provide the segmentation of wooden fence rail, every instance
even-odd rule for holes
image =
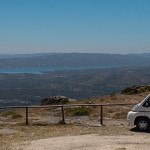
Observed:
[[[93,106],[98,107],[100,107],[100,125],[104,125],[103,122],[103,107],[110,106],[124,106],[135,105],[135,103],[114,103],[112,104],[75,104],[59,105],[50,105],[34,106],[10,106],[0,107],[0,111],[2,109],[15,109],[24,108],[26,112],[26,125],[30,124],[29,123],[29,114],[28,112],[29,108],[44,108],[57,107],[61,108],[61,113],[62,119],[61,123],[64,124],[65,124],[65,117],[64,108],[69,107],[77,107],[81,106],[84,107],[88,106],[93,107]]]

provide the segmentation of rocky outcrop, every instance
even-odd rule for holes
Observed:
[[[41,104],[42,105],[48,105],[61,104],[65,104],[69,102],[69,98],[64,96],[52,96],[42,99]]]

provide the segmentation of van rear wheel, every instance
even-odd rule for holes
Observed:
[[[146,118],[141,118],[137,120],[136,125],[137,129],[141,131],[147,131],[149,129],[150,125],[150,121]]]

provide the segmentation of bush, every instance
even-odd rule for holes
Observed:
[[[150,91],[150,86],[145,86],[146,91]]]
[[[72,115],[75,116],[79,116],[86,115],[86,116],[90,115],[91,111],[92,111],[92,109],[88,107],[80,107],[76,108],[72,108]]]
[[[13,120],[14,119],[21,118],[22,116],[16,112],[14,111],[9,111],[3,114],[4,118],[5,117],[11,116]]]
[[[130,87],[128,87],[121,91],[121,94],[129,94],[130,95],[139,93],[138,92],[138,90]]]

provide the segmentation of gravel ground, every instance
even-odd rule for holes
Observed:
[[[56,149],[63,150],[149,150],[150,142],[149,133],[138,132],[135,130],[129,130],[132,128],[127,125],[126,120],[117,120],[105,119],[105,126],[99,126],[99,122],[93,122],[89,121],[88,124],[82,124],[76,120],[77,123],[70,123],[70,120],[68,120],[68,124],[64,125],[58,124],[51,125],[47,124],[39,123],[30,124],[28,127],[23,124],[16,124],[0,125],[0,146],[1,144],[0,150],[58,150]]]
[[[149,150],[150,144],[150,139],[148,134],[123,135],[111,136],[102,136],[96,135],[91,134],[91,135],[70,136],[55,137],[51,138],[37,140],[35,141],[27,142],[22,145],[18,145],[14,148],[16,148],[16,150]]]

